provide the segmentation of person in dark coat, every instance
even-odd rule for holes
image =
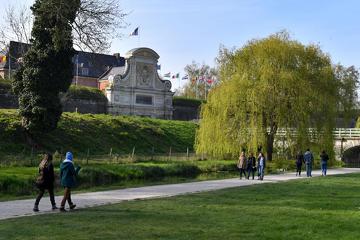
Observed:
[[[63,198],[61,202],[60,211],[66,212],[65,211],[65,205],[66,201],[68,202],[70,210],[71,209],[73,209],[77,206],[72,202],[71,197],[71,190],[76,184],[76,178],[81,168],[80,166],[79,166],[75,168],[73,162],[73,156],[71,152],[67,152],[66,155],[66,159],[61,163],[60,168],[60,172],[61,184],[64,188],[64,194]]]
[[[39,210],[39,203],[44,194],[45,190],[48,190],[52,207],[53,210],[57,209],[54,196],[54,182],[55,178],[53,165],[52,162],[52,155],[50,154],[45,154],[44,157],[41,162],[40,161],[38,172],[39,170],[39,176],[37,179],[36,184],[39,190],[39,192],[34,205],[33,211],[38,212]]]
[[[326,154],[325,150],[323,150],[320,156],[321,162],[322,176],[326,176],[327,172],[327,163],[329,159],[329,157],[327,153]]]
[[[300,150],[296,156],[296,176],[301,176],[302,165],[304,162],[304,156]]]
[[[254,153],[250,153],[250,155],[247,159],[247,173],[248,171],[247,179],[249,179],[250,175],[251,174],[252,174],[252,178],[254,181],[254,177],[256,169],[256,159],[253,154]]]

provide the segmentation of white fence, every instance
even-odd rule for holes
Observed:
[[[333,134],[336,140],[337,139],[343,139],[341,138],[348,139],[360,139],[360,128],[337,128],[333,130]],[[290,135],[296,135],[297,133],[296,129],[294,128],[287,129],[283,128],[279,128],[281,129],[278,129],[276,135],[281,137],[282,136],[286,137],[287,136],[288,136],[290,132]],[[309,129],[309,133],[314,135],[318,134],[317,133],[315,129]]]

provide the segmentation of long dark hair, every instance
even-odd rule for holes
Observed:
[[[39,165],[39,168],[42,169],[46,168],[52,160],[53,158],[51,154],[49,153],[45,153],[43,158]]]

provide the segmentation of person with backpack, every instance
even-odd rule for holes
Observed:
[[[251,174],[252,174],[252,178],[254,181],[254,177],[256,169],[256,159],[253,154],[254,153],[250,153],[250,155],[247,159],[247,172],[248,174],[247,179],[249,179],[250,175]]]
[[[237,166],[239,170],[240,178],[241,180],[242,178],[242,177],[243,172],[246,179],[246,176],[245,168],[246,160],[246,156],[244,151],[242,151],[239,157],[238,163]]]
[[[300,150],[296,156],[296,176],[300,176],[299,177],[301,176],[302,165],[304,162],[304,156]]]
[[[52,210],[58,209],[57,208],[54,196],[54,183],[55,177],[54,170],[52,162],[52,155],[48,153],[46,153],[43,158],[39,165],[38,171],[39,175],[36,181],[36,186],[38,187],[39,191],[39,192],[35,201],[34,207],[32,211],[37,212],[39,211],[39,203],[44,194],[46,189],[48,192],[50,197],[50,201],[52,205]]]
[[[329,159],[329,157],[327,153],[326,154],[325,150],[323,150],[320,156],[321,162],[321,164],[322,176],[326,176],[327,172],[327,163]]]
[[[73,155],[71,152],[67,152],[65,160],[61,163],[60,168],[60,172],[61,184],[64,188],[64,194],[60,207],[60,211],[65,212],[66,212],[65,207],[66,200],[68,202],[70,210],[71,209],[73,209],[77,206],[72,202],[71,197],[71,190],[76,184],[76,178],[81,168],[80,166],[79,166],[75,168],[74,166],[73,159]]]
[[[304,159],[306,167],[307,177],[312,177],[312,165],[314,160],[313,155],[310,151],[310,149],[306,149],[308,150],[304,153]]]

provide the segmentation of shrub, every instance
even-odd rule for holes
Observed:
[[[188,98],[184,97],[174,97],[173,100],[173,105],[187,106],[191,107],[195,107],[197,108],[201,106],[201,104],[205,103],[206,102],[205,100],[195,99]]]
[[[72,85],[68,90],[62,97],[66,99],[79,99],[90,100],[106,102],[108,100],[107,99],[103,92],[96,88],[81,86],[74,86]]]

